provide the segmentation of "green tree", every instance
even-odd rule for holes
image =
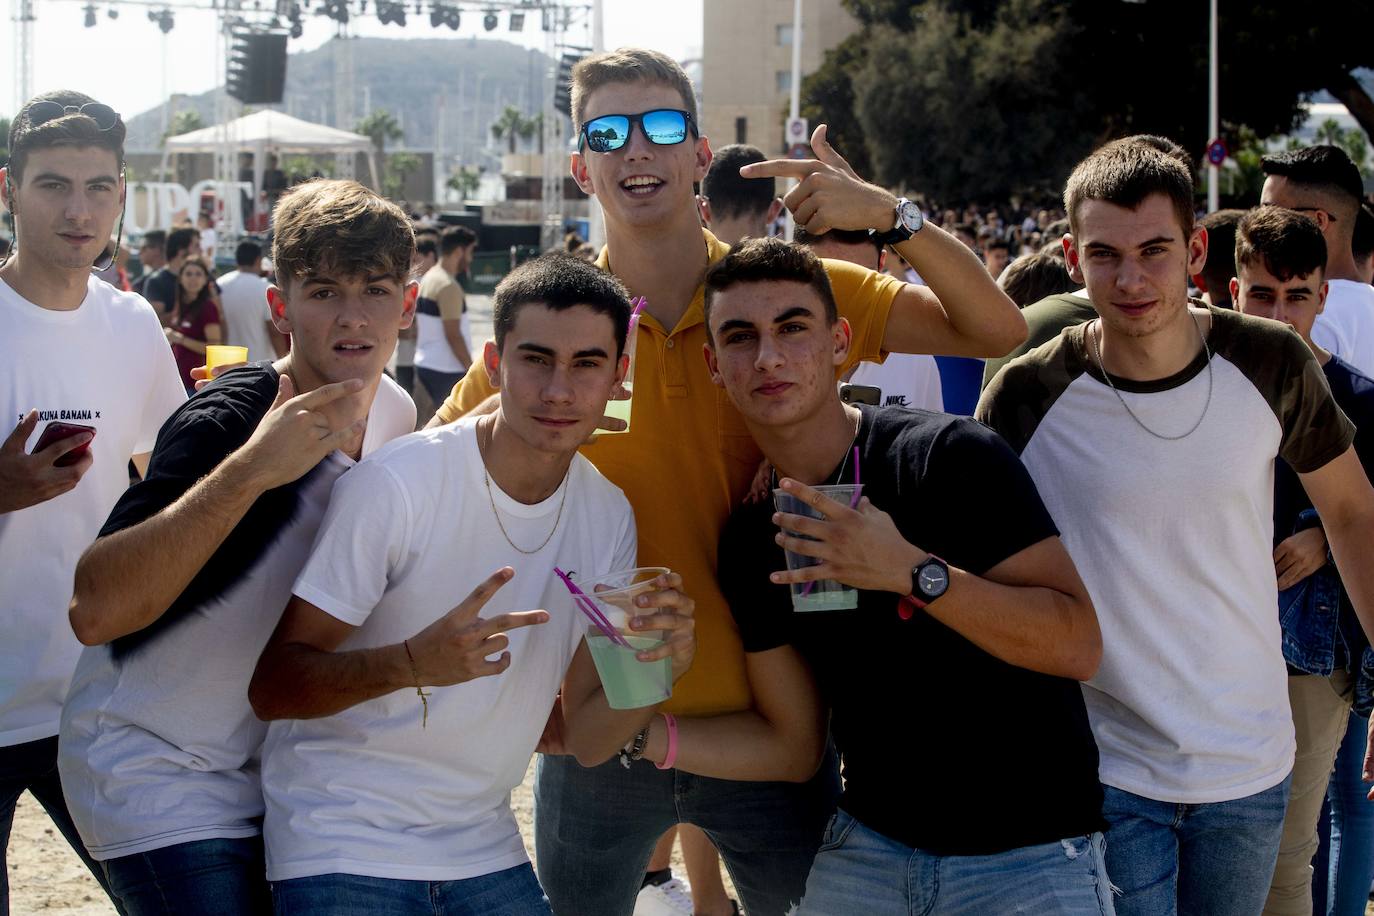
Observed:
[[[419,157],[407,152],[397,152],[389,156],[383,180],[384,192],[386,196],[397,199],[402,198],[406,181],[409,175],[417,170],[421,164]]]
[[[404,139],[404,132],[395,117],[386,109],[378,108],[357,123],[353,132],[370,137],[375,150],[378,168],[384,176],[387,171],[387,159],[385,148],[388,141],[398,141]],[[386,182],[384,177],[383,181],[384,187]]]
[[[529,138],[533,133],[530,122],[515,106],[507,105],[503,110],[497,120],[490,127],[492,138],[498,142],[505,140],[507,144],[507,153],[514,154],[517,150],[517,140],[521,137]]]
[[[169,138],[201,129],[206,126],[198,111],[191,109],[183,109],[173,115],[166,131],[161,138],[164,144]]]
[[[285,172],[292,183],[309,178],[318,173],[326,177],[333,177],[335,172],[335,164],[332,158],[318,158],[306,155],[293,155],[285,158],[281,164],[281,169]]]
[[[481,170],[470,166],[461,166],[447,179],[446,186],[453,190],[465,199],[472,196],[480,186]]]

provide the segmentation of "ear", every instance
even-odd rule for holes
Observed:
[[[1078,250],[1071,233],[1066,233],[1061,241],[1065,254],[1065,262],[1067,271],[1070,278],[1074,283],[1086,286],[1086,281],[1083,274]]]
[[[418,282],[411,280],[404,288],[402,292],[404,306],[399,325],[400,329],[410,328],[414,320],[418,301]]]
[[[500,354],[494,341],[487,341],[483,353],[483,365],[487,373],[489,382],[495,390],[500,390]]]
[[[279,332],[285,335],[290,335],[293,329],[289,317],[286,312],[287,299],[285,293],[279,286],[270,285],[267,290],[267,296],[272,323]]]
[[[615,384],[620,385],[624,380],[628,374],[630,363],[630,357],[628,353],[622,353],[616,367]]]
[[[700,219],[704,225],[709,229],[713,221],[713,217],[710,203],[708,199],[698,194],[696,197]]]
[[[710,342],[703,344],[703,356],[705,360],[711,380],[717,387],[724,388],[724,381],[719,371],[717,355]]]
[[[887,251],[885,247],[879,253],[878,257],[877,272],[885,272],[887,259]]]
[[[1188,243],[1188,275],[1200,274],[1207,260],[1208,236],[1207,229],[1199,225],[1195,227]]]
[[[1238,278],[1232,277],[1229,282],[1228,289],[1232,304],[1236,311],[1241,311],[1239,300],[1240,284]]]
[[[575,182],[582,191],[590,196],[595,196],[595,191],[590,178],[585,157],[578,151],[570,155],[570,173]]]
[[[1330,214],[1324,209],[1319,208],[1314,210],[1308,211],[1304,215],[1309,215],[1317,224],[1320,230],[1324,235],[1328,232],[1331,222]]]
[[[13,198],[13,193],[14,189],[11,183],[11,175],[8,167],[0,168],[0,201],[10,212],[14,212],[15,208],[15,202]]]
[[[713,157],[713,153],[709,145],[709,141],[704,137],[700,137],[695,145],[696,164],[695,169],[695,181],[699,182],[703,180],[708,170]]]
[[[1316,314],[1321,314],[1324,310],[1325,303],[1328,295],[1329,287],[1328,282],[1324,280],[1319,288],[1317,296],[1318,300],[1318,304],[1316,310]]]
[[[852,329],[846,317],[839,317],[832,329],[834,348],[832,359],[833,364],[837,367],[842,365],[848,360],[852,342]]]
[[[769,207],[766,218],[766,224],[771,225],[779,216],[784,206],[783,201],[779,198],[775,197]]]

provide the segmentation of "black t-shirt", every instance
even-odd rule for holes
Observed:
[[[159,269],[145,280],[142,289],[142,294],[146,300],[153,304],[155,309],[162,315],[168,314],[174,308],[176,300],[177,276],[165,267]]]
[[[785,568],[782,549],[775,543],[771,501],[737,508],[724,528],[719,551],[719,576],[747,653],[793,644],[810,664],[831,714],[832,735],[843,760],[845,790],[840,806],[868,827],[906,845],[938,855],[990,854],[1104,830],[1097,752],[1078,682],[1016,667],[997,659],[924,612],[902,620],[895,593],[861,590],[856,610],[793,613],[788,588],[768,582],[768,573]],[[905,539],[956,567],[979,575],[1018,552],[1058,532],[1024,467],[998,435],[973,420],[918,410],[864,407],[858,439],[864,495],[892,517]]]
[[[140,523],[171,505],[249,439],[260,421],[270,408],[278,391],[279,377],[271,362],[259,362],[228,371],[184,403],[160,429],[145,478],[124,492],[99,534],[100,538]],[[262,495],[164,614],[150,626],[114,641],[113,650],[117,658],[151,641],[209,599],[221,594],[251,570],[267,551],[276,536],[293,518],[298,506],[297,489],[306,476]]]

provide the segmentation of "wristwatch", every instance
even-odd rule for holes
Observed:
[[[931,555],[924,561],[912,569],[913,588],[911,593],[902,600],[922,610],[945,593],[949,585],[949,576],[948,565],[938,557]]]
[[[875,243],[885,246],[898,244],[908,239],[924,227],[924,216],[918,205],[906,198],[899,198],[896,205],[894,227],[884,232],[870,229],[870,235]]]

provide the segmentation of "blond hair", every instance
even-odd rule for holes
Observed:
[[[683,107],[691,116],[693,123],[698,123],[696,100],[691,80],[677,62],[661,52],[640,48],[622,48],[584,58],[573,68],[571,83],[571,107],[575,128],[580,129],[585,120],[587,98],[596,90],[607,85],[622,83],[640,83],[664,85],[677,91],[683,100]]]
[[[384,275],[406,283],[416,242],[411,224],[400,208],[353,180],[316,179],[296,186],[280,199],[274,211],[273,265],[283,286],[288,276],[300,280],[334,273]]]

